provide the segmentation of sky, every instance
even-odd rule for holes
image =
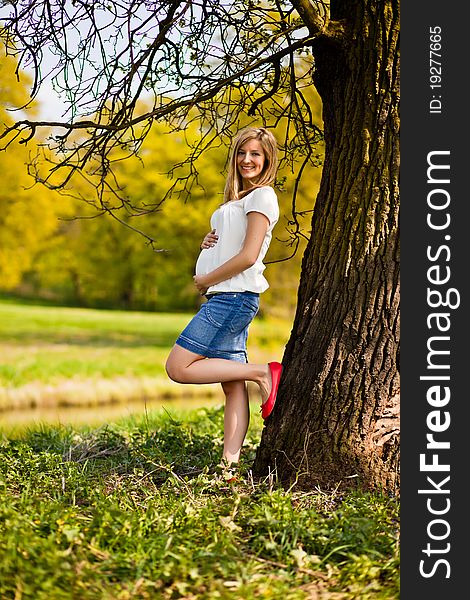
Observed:
[[[54,90],[49,82],[45,82],[47,83],[40,88],[37,97],[39,104],[39,113],[38,115],[41,120],[54,121],[60,120],[65,110],[65,102]]]

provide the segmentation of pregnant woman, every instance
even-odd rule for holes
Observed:
[[[179,336],[167,359],[166,368],[169,377],[176,382],[190,384],[221,383],[225,395],[223,464],[228,465],[238,462],[249,423],[249,405],[246,381],[255,382],[259,387],[262,401],[261,410],[264,420],[270,415],[275,404],[282,368],[281,363],[253,364],[248,362],[246,348],[249,325],[258,311],[260,296],[269,286],[263,274],[265,268],[263,261],[271,242],[273,229],[279,218],[279,208],[276,194],[273,188],[278,161],[276,139],[266,128],[246,128],[239,132],[232,142],[223,204],[211,215],[211,230],[204,238],[196,265],[194,283],[201,295],[205,295],[207,300]]]

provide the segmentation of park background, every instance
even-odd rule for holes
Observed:
[[[398,598],[398,507],[387,495],[319,490],[284,490],[273,477],[255,483],[249,472],[262,427],[254,394],[251,423],[241,467],[246,479],[236,491],[214,482],[210,472],[220,453],[223,411],[216,386],[178,386],[168,381],[162,365],[174,339],[201,302],[192,285],[194,263],[212,211],[221,201],[226,155],[217,148],[199,158],[199,184],[186,195],[183,181],[155,212],[138,218],[138,227],[156,239],[160,252],[155,252],[139,234],[108,217],[98,217],[79,197],[87,198],[87,181],[59,193],[34,183],[26,168],[33,154],[47,152],[40,144],[12,144],[0,156],[2,179],[0,226],[0,397],[4,457],[2,486],[11,487],[12,495],[2,497],[4,536],[0,563],[6,575],[2,590],[5,597],[26,598],[321,598]],[[310,233],[311,198],[320,182],[322,149],[319,143],[317,168],[309,167],[298,192],[295,219],[290,208],[295,178],[288,169],[278,175],[281,215],[267,259],[270,288],[263,296],[261,311],[250,331],[249,350],[251,360],[281,359],[294,316],[303,248]],[[147,137],[139,159],[131,157],[117,166],[120,182],[137,203],[158,202],[173,185],[172,168],[185,157],[187,139],[197,136],[197,131],[173,132],[157,123]],[[7,107],[22,105],[28,98],[28,74],[16,80],[14,59],[1,55],[1,121],[13,122]],[[88,410],[80,426],[75,425],[72,407]],[[51,410],[53,425],[42,425],[41,408]],[[321,125],[321,106],[318,98],[314,105]],[[124,420],[122,408],[133,407]],[[40,105],[27,109],[40,114]],[[155,399],[160,407],[151,411]]]

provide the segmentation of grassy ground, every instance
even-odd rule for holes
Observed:
[[[3,300],[0,305],[0,409],[5,408],[60,404],[66,405],[95,404],[128,400],[142,397],[177,396],[183,393],[205,395],[216,393],[213,386],[180,386],[169,381],[164,370],[166,357],[177,336],[192,316],[188,314],[159,314],[23,305]],[[256,319],[250,328],[249,353],[251,362],[280,359],[290,331],[290,322]]]
[[[284,491],[273,476],[255,481],[250,470],[263,425],[255,402],[242,460],[240,481],[230,486],[213,473],[222,449],[223,413],[222,406],[181,412],[156,412],[99,427],[45,426],[0,436],[0,599],[62,600],[227,599],[340,600],[399,599],[398,502],[385,496],[314,489],[308,492],[293,488]],[[163,364],[174,339],[191,316],[46,307],[0,302],[0,406],[54,403],[99,403],[113,399],[127,400],[134,395],[177,395],[189,388],[168,382]],[[291,323],[255,320],[250,331],[249,359],[260,361],[282,357]],[[215,388],[196,387],[204,396]]]
[[[212,473],[221,453],[223,414],[222,408],[205,408],[182,416],[160,414],[96,429],[50,428],[24,432],[20,438],[0,441],[0,597],[7,599],[61,600],[218,599],[250,600],[255,599],[399,599],[398,554],[398,508],[396,500],[380,495],[313,490],[307,493],[296,489],[282,490],[273,476],[256,482],[249,471],[262,426],[260,415],[254,413],[244,450],[239,483],[228,485]]]

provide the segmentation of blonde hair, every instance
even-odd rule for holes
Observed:
[[[232,147],[229,160],[229,166],[224,193],[224,203],[233,200],[237,200],[257,187],[262,187],[274,184],[278,163],[278,149],[276,140],[273,134],[263,127],[259,128],[247,127],[238,132],[233,141]],[[243,185],[242,178],[237,167],[237,157],[239,149],[249,140],[259,140],[265,156],[265,161],[263,169],[255,185],[248,190],[243,190]]]

